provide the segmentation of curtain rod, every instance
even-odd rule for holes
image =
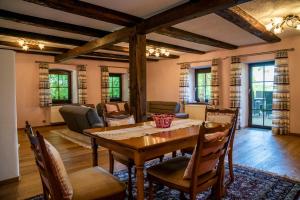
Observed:
[[[69,65],[73,65],[78,66],[76,65],[81,65],[88,66],[85,64],[80,64],[76,63],[78,64],[72,63],[64,63],[54,62],[40,61],[35,61],[35,63],[41,63],[54,64]]]
[[[100,65],[99,67],[101,68],[102,67],[117,68],[120,68],[129,69],[129,67],[125,67],[113,66]]]
[[[256,53],[245,54],[237,55],[234,56],[238,57],[242,57],[253,56],[260,55],[269,54],[276,53],[278,51],[293,51],[296,49],[292,48],[288,48],[290,49],[282,49],[269,51]],[[209,60],[201,60],[195,61],[185,62],[177,63],[178,65],[185,64],[197,63],[206,62],[212,61],[212,59],[207,59]],[[224,60],[229,58],[233,56],[227,56],[223,58],[219,58],[223,60]]]

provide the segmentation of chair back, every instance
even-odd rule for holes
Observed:
[[[239,110],[238,108],[232,109],[228,109],[212,108],[206,107],[205,114],[205,120],[219,123],[228,123],[232,124],[232,128],[231,131],[233,132],[230,141],[230,148],[232,151],[234,139],[236,128],[238,117]]]
[[[204,123],[200,127],[199,134],[196,147],[195,148],[193,156],[194,156],[194,163],[192,171],[192,177],[191,175],[192,180],[191,184],[194,190],[199,186],[198,182],[200,176],[204,175],[202,171],[209,172],[213,172],[214,174],[209,180],[204,183],[203,187],[214,185],[218,181],[220,181],[222,176],[223,171],[224,160],[230,140],[232,136],[232,128],[231,124],[228,124],[214,128],[206,128]]]
[[[60,181],[57,178],[54,174],[53,167],[54,167],[50,159],[45,143],[43,136],[42,136],[37,130],[35,135],[32,129],[32,128],[28,122],[26,121],[25,131],[30,141],[31,145],[31,149],[33,150],[35,158],[36,164],[38,168],[43,186],[44,194],[44,196],[46,192],[47,199],[49,194],[51,199],[57,200],[62,199],[62,192],[57,183]]]

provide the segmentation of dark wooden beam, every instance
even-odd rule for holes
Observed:
[[[141,23],[137,24],[137,32],[146,34],[157,30],[161,28],[169,27],[179,23],[209,14],[215,12],[219,10],[226,9],[230,7],[238,5],[238,4],[246,2],[251,0],[193,0],[170,9],[144,20]]]
[[[237,6],[236,6],[229,9],[221,10],[216,12],[216,14],[236,25],[243,29],[244,30],[267,42],[272,43],[281,41],[282,40],[273,33],[267,30],[263,24],[262,24],[257,20],[239,7]]]
[[[151,40],[148,39],[147,41],[147,45],[149,45],[155,47],[162,47],[173,50],[178,51],[189,53],[199,54],[203,54],[206,52],[198,50],[189,48],[176,45],[165,43],[157,41]]]
[[[202,44],[215,47],[227,49],[236,49],[237,47],[237,46],[227,43],[217,40],[204,36],[200,35],[190,32],[171,27],[166,27],[168,28],[162,28],[156,31],[156,33],[157,33],[171,37],[183,40],[188,41],[195,43]]]
[[[42,27],[51,28],[64,31],[97,37],[102,37],[110,32],[79,26],[74,25],[55,21],[51,20],[47,20],[40,18],[33,17],[7,11],[2,12],[0,11],[0,18],[1,18],[18,22]],[[171,27],[155,31],[157,33],[184,40],[192,42],[214,46],[220,47],[221,48],[232,49],[236,48],[236,46],[219,41],[203,36],[194,33],[190,33],[176,28]],[[81,10],[80,15],[84,16],[88,15],[86,13],[90,12],[91,8],[94,9],[95,7],[101,10],[106,8],[88,3],[84,3],[87,5],[83,8],[78,8]],[[130,19],[127,20],[132,21],[133,18],[136,23],[140,22],[144,19],[130,15]],[[187,48],[180,48],[176,48],[177,51],[188,52],[185,50],[191,51]],[[60,9],[58,1],[53,8]],[[119,13],[119,14],[122,12],[114,11],[111,15]],[[163,42],[160,47],[165,47]],[[132,22],[127,24],[128,26],[132,25]],[[122,13],[123,14],[128,16],[128,14]],[[203,54],[200,51],[199,54]],[[90,13],[89,16],[93,14]],[[199,52],[194,51],[195,53]]]
[[[48,1],[42,0],[25,0],[25,1],[33,3],[51,8],[60,10],[69,13],[71,13],[91,18],[123,26],[131,26],[136,24],[140,19],[140,18],[124,13],[110,9],[99,6],[94,5],[86,2],[75,0],[46,0]]]
[[[68,32],[85,35],[95,37],[102,37],[112,32],[110,32],[102,30],[95,29],[87,27],[61,22],[47,19],[25,15],[4,10],[0,8],[0,19],[8,20],[24,24],[36,26],[51,29]]]
[[[117,59],[124,60],[129,60],[129,56],[127,55],[122,55],[107,53],[97,52],[93,52],[82,56],[86,58],[107,59],[105,58],[113,60]],[[47,46],[42,50],[41,50],[37,47],[33,46],[28,50],[33,51],[31,50],[40,51],[40,53],[49,53],[52,55],[58,55],[58,54],[66,52],[71,49],[65,48],[55,47]],[[0,41],[0,45],[3,46],[11,47],[16,48],[22,52],[27,52],[23,50],[20,47],[17,42]],[[147,61],[159,61],[159,59],[155,58],[147,58]]]
[[[129,47],[130,51],[129,56],[129,61],[130,87],[130,109],[133,113],[135,117],[136,122],[141,122],[146,120],[146,54],[146,35],[134,34],[136,35],[131,36],[129,40]]]

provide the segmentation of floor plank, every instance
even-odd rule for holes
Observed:
[[[259,169],[274,173],[291,177],[300,180],[300,137],[292,136],[272,136],[270,131],[258,129],[243,129],[236,134],[234,149],[234,163]],[[0,186],[0,199],[24,199],[33,196],[42,192],[40,179],[34,160],[27,137],[22,130],[19,132],[20,154],[20,167],[21,179],[19,182],[11,183]],[[79,146],[55,134],[51,134],[49,130],[64,128],[61,126],[57,126],[53,127],[49,127],[37,128],[44,135],[46,139],[56,147],[60,153],[67,169],[68,173],[71,173],[84,168],[90,167],[92,159],[91,154],[91,150]],[[99,163],[103,168],[108,169],[108,155],[106,150],[100,150],[99,157]],[[117,163],[115,169],[117,170],[126,169],[123,165]]]

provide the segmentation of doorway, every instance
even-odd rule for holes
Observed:
[[[249,127],[266,128],[272,128],[272,99],[273,93],[274,73],[274,69],[275,65],[274,60],[270,62],[266,62],[256,63],[249,64],[249,87],[250,91],[249,100]]]

